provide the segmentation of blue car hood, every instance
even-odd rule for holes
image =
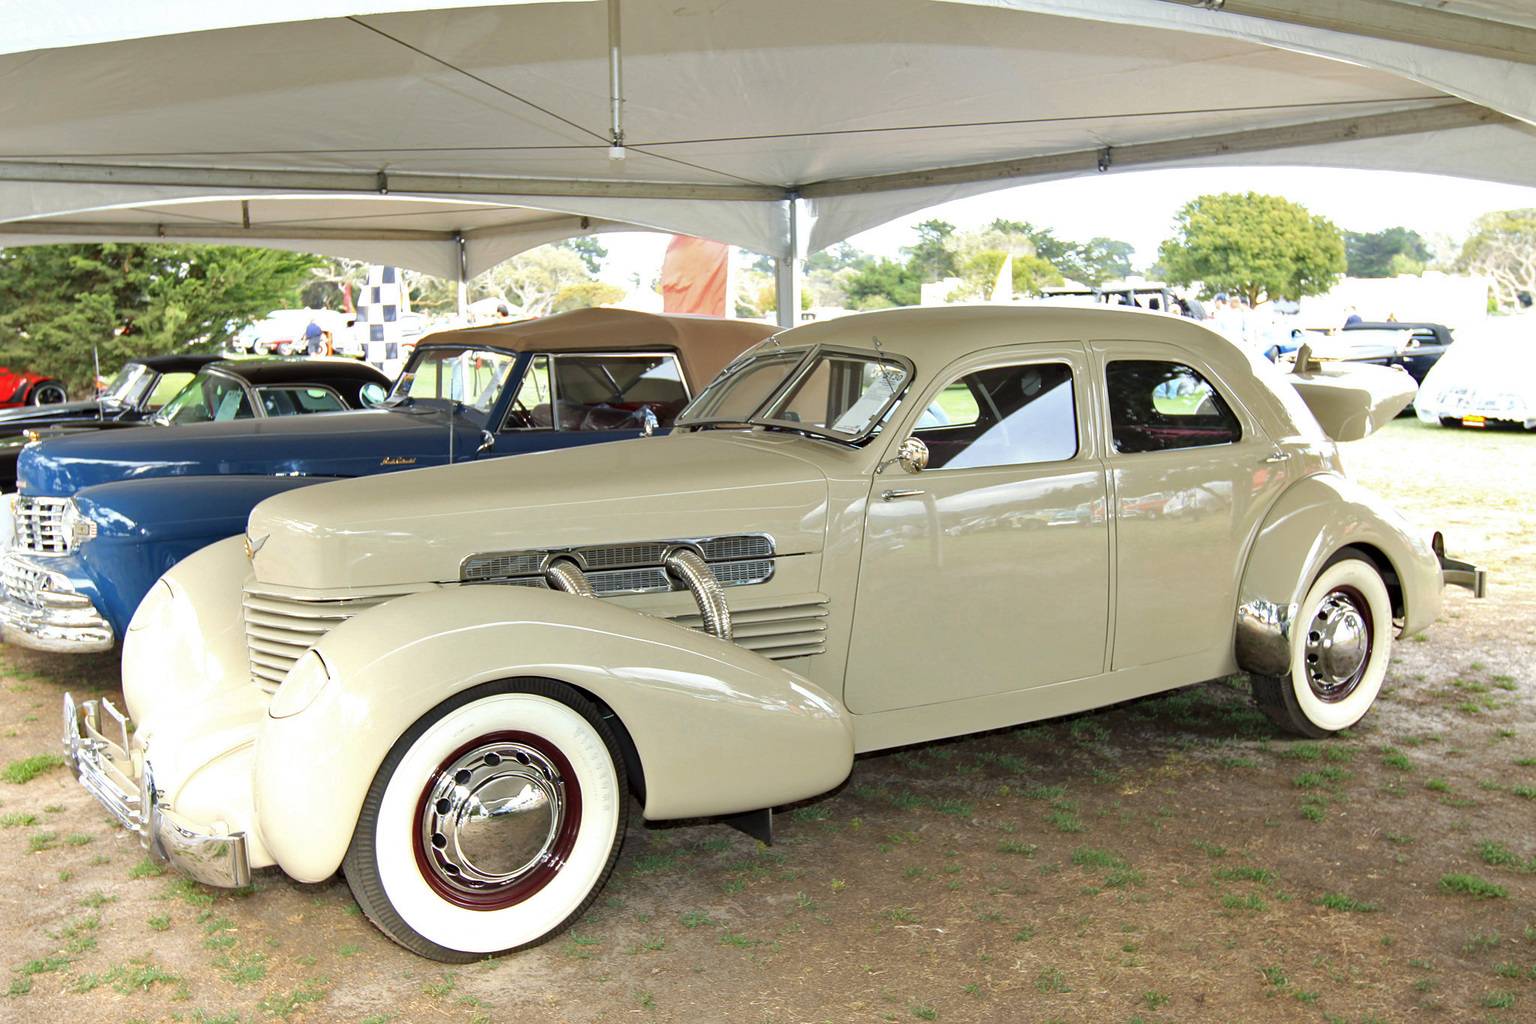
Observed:
[[[42,496],[69,496],[82,488],[120,480],[152,477],[239,474],[349,477],[450,462],[450,447],[455,462],[473,458],[483,438],[479,426],[457,417],[450,437],[447,411],[422,405],[405,409],[353,411],[175,426],[142,426],[49,439],[27,446],[18,457],[17,478],[20,492]]]

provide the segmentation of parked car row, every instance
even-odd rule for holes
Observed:
[[[1477,588],[1483,578],[1343,474],[1336,446],[1390,420],[1414,394],[1400,370],[1335,364],[1288,375],[1191,320],[1128,309],[1024,306],[893,310],[816,323],[773,335],[765,328],[599,310],[428,338],[380,411],[141,432],[44,442],[22,456],[20,503],[34,502],[40,544],[10,557],[58,579],[7,591],[98,615],[122,643],[124,708],[65,697],[68,760],[83,783],[159,857],[209,885],[240,886],[265,867],[314,883],[342,870],[362,910],[389,938],[426,957],[458,963],[539,943],[572,924],[605,886],[634,806],[648,821],[713,816],[770,840],[772,808],[816,797],[843,782],[857,753],[1069,714],[1243,670],[1263,711],[1283,729],[1319,738],[1358,723],[1382,687],[1394,635],[1435,621],[1445,581]],[[220,512],[199,550],[158,544],[144,528],[161,502]],[[124,626],[106,594],[143,583],[147,592]],[[146,564],[92,580],[94,566]]]

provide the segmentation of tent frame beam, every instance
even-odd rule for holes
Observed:
[[[1495,124],[1524,124],[1516,119],[1474,103],[1460,102],[1380,114],[1155,142],[893,174],[825,181],[802,186],[798,192],[809,200],[875,192],[969,184],[983,181],[1055,176],[1116,168],[1146,168],[1196,159],[1406,135]]]
[[[1114,168],[1149,167],[1198,159],[1491,125],[1520,124],[1520,120],[1471,102],[1452,102],[1378,114],[1202,136],[890,174],[813,182],[790,188],[755,185],[586,181],[403,174],[389,177],[362,172],[298,172],[233,169],[0,161],[0,180],[346,193],[389,193],[566,198],[608,198],[780,202],[1015,179],[1040,178]]]
[[[1536,63],[1536,29],[1437,9],[1382,0],[1163,0],[1180,6],[1203,7],[1222,13],[1296,25],[1522,63]]]

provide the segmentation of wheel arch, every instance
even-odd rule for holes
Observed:
[[[477,685],[525,677],[547,679],[569,687],[596,705],[614,732],[648,820],[731,814],[794,802],[836,787],[852,769],[852,725],[843,707],[799,674],[730,643],[603,601],[522,587],[456,587],[400,598],[359,614],[326,635],[315,648],[331,677],[308,707],[287,717],[266,719],[257,742],[253,789],[261,836],[283,870],[304,882],[328,878],[341,863],[365,794],[390,748],[418,720],[444,701]]]
[[[1290,629],[1303,596],[1330,559],[1349,549],[1371,563],[1383,580],[1402,633],[1418,632],[1440,613],[1440,567],[1428,543],[1385,500],[1338,474],[1320,474],[1293,485],[1271,509],[1250,550],[1239,591],[1233,650],[1241,670],[1276,677],[1290,672]]]

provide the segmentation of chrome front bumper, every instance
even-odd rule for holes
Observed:
[[[49,568],[39,560],[11,554],[0,559],[0,638],[14,645],[55,653],[84,653],[111,650],[116,640],[111,626],[100,614],[90,599],[77,591],[65,575]]]
[[[125,827],[138,834],[155,863],[169,863],[196,880],[214,886],[234,888],[250,884],[249,856],[244,832],[221,836],[183,819],[159,805],[161,794],[154,786],[152,769],[142,749],[129,744],[129,720],[106,699],[77,704],[68,692],[63,697],[63,738],[67,762],[82,785]],[[104,728],[104,715],[112,724]]]

